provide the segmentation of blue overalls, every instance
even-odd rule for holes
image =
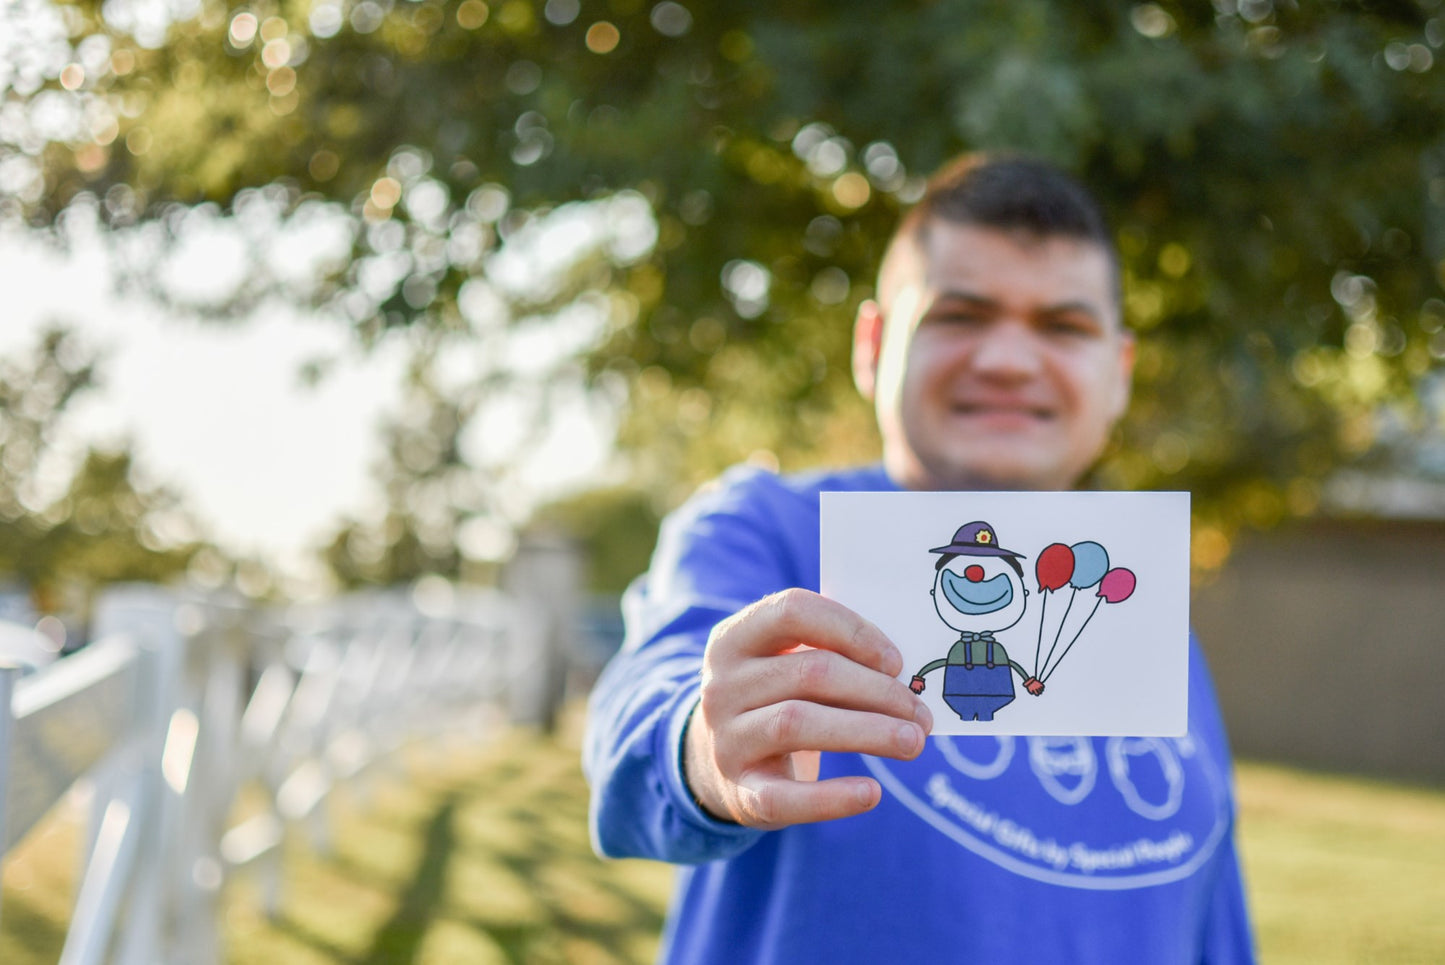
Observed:
[[[963,720],[991,721],[996,711],[1013,701],[1016,697],[1009,663],[994,664],[994,642],[990,640],[986,645],[986,662],[982,667],[973,663],[972,642],[965,643],[965,664],[950,663],[945,668],[943,699]]]

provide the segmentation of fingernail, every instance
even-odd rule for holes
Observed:
[[[931,732],[933,724],[933,715],[927,706],[919,699],[916,704],[914,715],[914,719],[923,730],[925,735]]]
[[[890,674],[895,676],[903,671],[904,663],[902,653],[894,647],[887,653],[885,668]]]
[[[899,746],[905,751],[910,753],[918,749],[923,739],[923,730],[915,724],[903,724],[898,728],[897,739]]]

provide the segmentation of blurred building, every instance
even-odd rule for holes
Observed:
[[[1440,691],[1445,671],[1445,511],[1435,514],[1427,500],[1357,505],[1375,514],[1314,519],[1243,537],[1216,582],[1195,590],[1192,621],[1210,658],[1226,720],[1236,751],[1242,755],[1333,770],[1430,781],[1445,781],[1445,695]]]

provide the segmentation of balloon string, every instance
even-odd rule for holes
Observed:
[[[1058,661],[1055,662],[1052,669],[1047,669],[1044,677],[1040,678],[1042,682],[1046,682],[1062,661],[1089,623],[1103,601],[1103,597],[1099,597],[1090,613],[1065,649],[1060,655]]]
[[[1036,650],[1035,661],[1033,667],[1033,676],[1037,678],[1039,669],[1039,659],[1041,648],[1042,634],[1045,620],[1047,600],[1053,591],[1045,592],[1041,586],[1040,592],[1042,599],[1040,610],[1040,616],[1038,640],[1036,644]]]
[[[1044,659],[1044,667],[1047,668],[1050,661],[1056,648],[1072,607],[1072,604],[1077,597],[1078,589],[1073,587],[1072,593],[1064,614],[1061,620],[1048,656]]]

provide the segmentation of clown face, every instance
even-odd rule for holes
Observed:
[[[956,631],[997,632],[1012,626],[1020,620],[1025,610],[1027,593],[1021,576],[1006,557],[957,555],[937,570],[932,593],[936,610],[945,624]]]

